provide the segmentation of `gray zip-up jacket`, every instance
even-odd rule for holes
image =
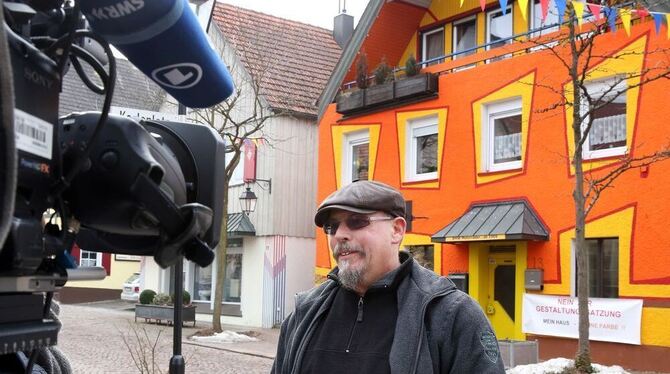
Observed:
[[[499,351],[498,344],[488,320],[477,303],[468,295],[458,290],[452,282],[413,262],[410,274],[399,285],[397,297],[398,315],[393,342],[389,357],[391,372],[395,374],[466,373],[505,373]],[[271,373],[284,374],[298,374],[304,353],[317,324],[328,310],[333,300],[338,283],[330,279],[312,290],[296,295],[296,309],[282,324],[276,357]],[[401,252],[401,261],[406,260],[408,254]]]

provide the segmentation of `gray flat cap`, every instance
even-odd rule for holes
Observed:
[[[315,224],[319,227],[323,226],[329,215],[331,210],[338,209],[359,213],[368,214],[380,211],[385,212],[394,217],[405,217],[405,200],[399,191],[389,185],[375,181],[356,181],[334,192],[323,201],[316,212],[314,219]]]

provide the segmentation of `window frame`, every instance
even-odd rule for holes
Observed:
[[[80,249],[79,258],[79,266],[86,267],[91,267],[89,266],[98,267],[103,267],[102,260],[102,252],[88,251],[89,250]],[[86,254],[92,253],[96,254],[95,263],[94,265],[84,265],[83,263],[84,257],[84,253],[88,253]],[[86,260],[90,260],[92,259],[87,257]]]
[[[421,34],[421,47],[422,61],[426,61],[428,59],[427,54],[427,37],[434,34],[438,33],[442,33],[442,52],[441,56],[444,56],[444,52],[445,45],[444,41],[445,35],[445,26],[440,26],[435,28],[424,31]],[[423,63],[422,66],[425,67],[444,62],[444,58],[430,63]],[[435,56],[434,58],[439,56]]]
[[[507,40],[504,44],[494,47],[487,44],[491,43],[491,18],[493,14],[500,12],[502,13],[502,8],[497,8],[486,12],[486,41],[485,41],[487,45],[486,50],[490,50],[504,45],[510,44],[513,42],[511,40]],[[512,5],[508,5],[507,10],[504,14],[505,16],[508,15],[512,18],[510,23],[511,27],[511,31],[510,35],[505,38],[510,37],[514,35],[514,21],[513,10]]]
[[[437,137],[437,146],[439,147],[439,125],[438,127],[439,118],[436,114],[408,120],[406,135],[405,176],[405,182],[412,182],[438,179],[439,166],[435,172],[422,173],[418,173],[416,167],[418,151],[415,140],[417,137],[435,134]],[[439,148],[436,150],[436,163],[439,163]]]
[[[462,54],[455,54],[460,51],[456,51],[457,42],[456,37],[457,39],[457,30],[458,26],[467,23],[474,21],[474,31],[475,29],[474,45],[470,48],[465,48],[468,49],[475,48],[478,46],[477,39],[477,19],[476,14],[472,16],[463,18],[453,22],[452,25],[452,57],[454,60],[476,53],[477,51],[476,49],[469,53],[465,54],[461,53]]]
[[[541,18],[541,0],[533,0],[531,3],[531,13],[529,25],[531,31],[541,27],[552,25],[551,23],[544,22],[540,21],[541,23],[540,25],[536,25],[536,20]],[[530,36],[530,38],[535,38],[555,32],[559,30],[558,20],[558,16],[559,15],[555,14],[556,19],[555,20],[554,26],[541,31],[534,31]],[[552,10],[556,11],[555,0],[549,0],[548,9],[548,14],[547,18],[549,18],[549,15],[553,15]],[[537,18],[535,12],[538,8],[539,13]]]
[[[598,101],[611,97],[611,95],[598,94],[598,96],[593,97],[593,93],[604,92],[611,88],[610,93],[617,94],[618,97],[625,96],[625,101],[626,111],[625,116],[628,116],[628,99],[627,95],[628,89],[626,80],[620,76],[615,76],[583,83],[591,96]],[[629,124],[626,117],[626,145],[604,149],[594,150],[590,150],[590,138],[593,127],[592,126],[583,143],[582,150],[582,158],[585,160],[591,160],[625,155],[628,151],[628,139],[627,137]],[[590,104],[586,101],[586,97],[581,93],[581,101],[586,104],[581,107],[581,115],[584,116],[591,111]],[[585,116],[582,125],[582,133],[585,129],[585,125],[590,121],[589,116]]]
[[[368,129],[344,134],[344,154],[342,160],[342,187],[352,183],[353,181],[352,175],[353,173],[353,150],[354,146],[365,144],[368,144],[368,179],[369,181],[370,168],[369,164],[370,156],[370,134]]]
[[[603,289],[604,284],[602,275],[604,274],[602,266],[597,269],[600,276],[599,281],[600,289],[598,294],[591,294],[591,286],[589,283],[589,298],[603,298],[614,299],[619,298],[620,292],[619,282],[620,278],[619,266],[620,264],[620,252],[619,237],[595,237],[593,238],[585,238],[585,243],[588,251],[588,242],[597,241],[598,242],[598,255],[600,260],[599,265],[602,265],[602,259],[605,246],[603,241],[610,240],[616,240],[616,282],[611,282],[616,284],[616,296],[612,297],[608,297],[604,296]],[[571,296],[578,297],[578,268],[575,244],[573,239],[573,263],[572,268],[574,276],[573,276],[571,281],[572,285],[572,291]],[[592,274],[589,270],[589,280],[594,279]]]
[[[484,167],[483,172],[493,172],[519,169],[523,167],[523,141],[521,141],[519,146],[520,160],[511,161],[496,163],[494,158],[495,136],[495,119],[504,118],[519,115],[523,123],[523,103],[521,97],[515,97],[504,100],[490,103],[483,105],[482,138],[482,163]],[[523,124],[520,130],[521,137],[523,137]]]

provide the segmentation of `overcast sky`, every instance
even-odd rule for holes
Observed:
[[[346,3],[347,14],[354,16],[354,25],[356,25],[367,4],[368,0],[218,0],[218,1],[284,18],[298,21],[318,26],[332,30],[334,17],[339,13],[340,4]]]

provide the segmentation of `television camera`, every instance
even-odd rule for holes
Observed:
[[[193,107],[208,107],[225,99],[233,90],[229,73],[211,48],[186,0],[164,1],[123,0],[0,0],[2,28],[0,32],[0,303],[0,372],[32,372],[44,351],[57,343],[60,322],[50,313],[53,294],[69,280],[100,279],[106,275],[103,268],[78,268],[69,252],[74,244],[99,252],[152,256],[161,267],[174,266],[176,299],[181,300],[183,256],[201,266],[209,265],[215,257],[211,249],[218,243],[223,201],[218,197],[224,182],[224,145],[218,134],[210,127],[176,122],[137,120],[109,114],[116,73],[115,60],[108,42],[120,49],[130,61],[183,104]],[[59,118],[58,113],[62,79],[68,69],[74,70],[89,89],[105,97],[101,112],[72,113]],[[175,308],[175,343],[169,372],[184,372],[180,349],[180,308]]]

